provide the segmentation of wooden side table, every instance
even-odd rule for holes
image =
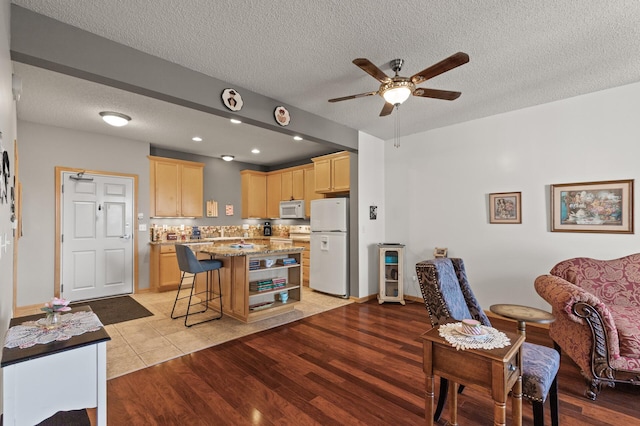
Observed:
[[[490,306],[490,311],[497,314],[510,319],[516,320],[518,324],[518,331],[524,336],[526,336],[526,322],[544,324],[554,322],[555,318],[551,313],[537,308],[520,305],[510,304],[495,304]]]
[[[426,378],[425,417],[428,425],[434,425],[434,375],[450,380],[449,391],[449,411],[450,419],[449,424],[457,426],[457,388],[459,384],[487,390],[491,395],[494,401],[494,425],[506,425],[506,402],[510,390],[514,388],[513,396],[514,398],[513,423],[521,426],[521,366],[520,348],[525,339],[522,335],[511,332],[505,332],[512,344],[507,347],[488,350],[480,349],[458,350],[439,335],[439,327],[435,327],[422,335],[423,343],[423,369]],[[520,389],[516,388],[519,383]]]

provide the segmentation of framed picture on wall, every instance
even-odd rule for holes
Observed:
[[[633,179],[625,180],[576,183],[551,185],[551,232],[619,233],[634,234],[633,221]]]
[[[490,217],[490,224],[518,224],[522,223],[521,214],[521,192],[507,192],[503,193],[489,193]]]

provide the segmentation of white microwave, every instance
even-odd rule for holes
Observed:
[[[290,201],[280,201],[280,219],[301,219],[305,218],[305,204],[304,200],[294,200]]]

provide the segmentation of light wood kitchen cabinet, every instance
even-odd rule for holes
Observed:
[[[280,171],[282,183],[281,184],[281,201],[300,200],[304,200],[304,170],[301,166],[296,168],[286,169]]]
[[[250,170],[241,170],[242,204],[242,219],[253,218],[267,218],[267,173]]]
[[[151,246],[150,271],[150,287],[158,292],[176,290],[180,282],[181,273],[178,264],[174,245],[161,245],[155,244]]]
[[[267,188],[266,192],[267,206],[267,213],[265,217],[272,218],[278,218],[280,213],[279,208],[281,197],[282,174],[279,172],[270,172],[267,176]]]
[[[309,286],[310,266],[310,242],[304,241],[294,241],[294,246],[299,247],[303,247],[304,251],[301,253],[302,263],[302,281],[304,286]]]
[[[315,176],[315,191],[319,193],[340,193],[349,192],[350,188],[350,157],[348,152],[340,152],[320,157],[312,158],[314,164]]]
[[[304,178],[304,190],[305,212],[305,216],[309,218],[310,217],[311,201],[317,199],[324,198],[324,194],[317,193],[315,187],[315,172],[313,164],[310,165],[303,168]]]
[[[203,217],[203,174],[204,164],[160,157],[149,156],[150,164],[150,202],[151,206],[150,217]]]

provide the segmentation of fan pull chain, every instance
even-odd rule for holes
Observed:
[[[399,138],[400,133],[399,128],[399,105],[401,104],[396,104],[395,107],[396,109],[394,127],[394,145],[395,149],[400,147],[400,142]]]

